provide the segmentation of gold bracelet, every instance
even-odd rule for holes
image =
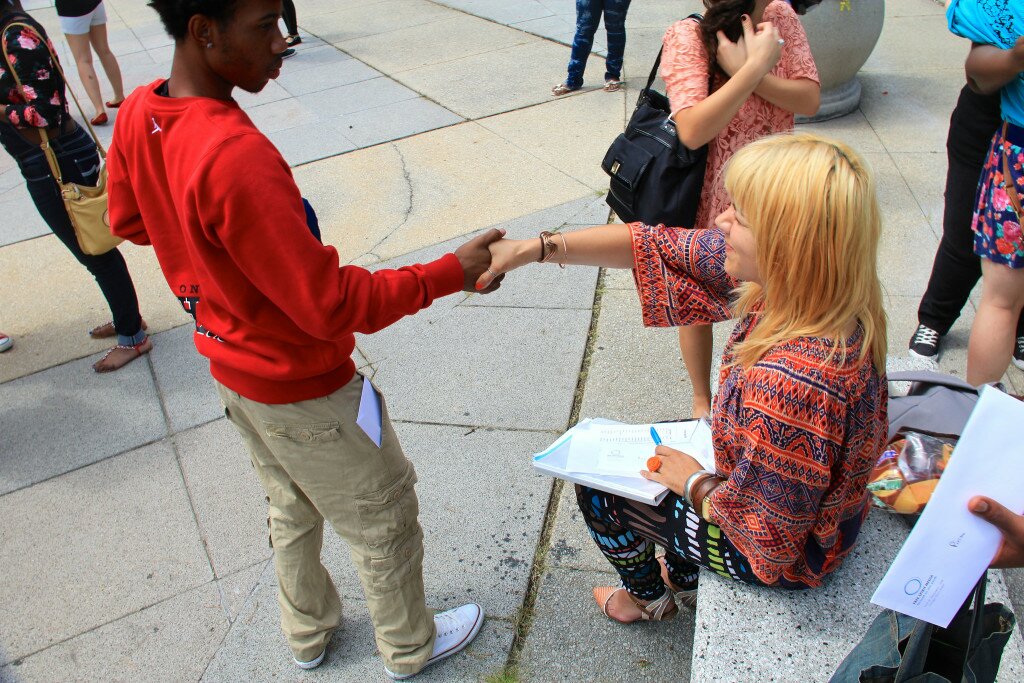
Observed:
[[[706,519],[706,509],[709,509],[709,496],[723,483],[722,479],[716,476],[713,476],[708,478],[700,480],[696,486],[692,496],[691,505],[697,514]]]
[[[710,514],[710,493],[705,496],[701,504],[701,509],[699,512],[700,517],[706,521],[711,523]]]
[[[542,244],[542,249],[541,258],[537,261],[540,263],[545,263],[551,260],[557,251],[557,246],[553,240],[553,233],[546,231],[542,231],[539,236]]]
[[[567,264],[567,247],[565,239],[564,234],[560,232],[559,235],[562,241],[563,245],[563,257],[562,261],[559,265],[561,269],[565,268]]]

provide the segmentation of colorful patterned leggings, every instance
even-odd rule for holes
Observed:
[[[752,572],[746,559],[722,533],[720,529],[704,520],[679,496],[670,492],[659,506],[651,506],[577,484],[575,488],[579,506],[593,539],[621,578],[622,584],[631,595],[642,600],[656,599],[663,594],[665,587],[655,553],[655,543],[666,547],[665,559],[670,580],[679,590],[691,590],[697,587],[699,565],[726,577],[752,584],[763,585]]]

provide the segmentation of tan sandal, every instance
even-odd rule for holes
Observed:
[[[615,79],[606,80],[603,90],[606,92],[616,92],[621,90],[625,83],[621,80]]]
[[[115,371],[152,350],[153,346],[151,339],[147,336],[143,341],[135,345],[117,345],[113,347],[98,361],[92,366],[97,373],[106,373]]]
[[[638,620],[649,621],[662,621],[670,619],[676,615],[678,610],[671,591],[666,589],[661,597],[645,605],[621,587],[600,587],[593,590],[595,599],[605,616],[620,623],[627,624],[637,620],[625,621],[613,617],[608,611],[608,606],[611,599],[617,592],[622,591],[642,613]]]
[[[88,333],[91,338],[98,339],[111,338],[117,335],[113,322],[111,321],[93,328]],[[143,318],[141,321],[141,330],[144,331],[148,330],[148,326]]]
[[[553,87],[551,91],[552,96],[558,97],[566,95],[570,93],[575,92],[582,88],[570,88],[566,83],[562,83]]]
[[[697,589],[683,590],[679,590],[671,581],[669,577],[664,554],[657,557],[661,571],[661,576],[668,590],[672,592],[681,605],[692,609],[696,607],[697,595]]]

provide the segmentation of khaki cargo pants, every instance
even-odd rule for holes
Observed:
[[[382,444],[380,448],[355,424],[364,378],[357,373],[349,383],[329,396],[295,403],[275,405],[254,402],[217,383],[227,416],[242,435],[269,502],[269,525],[279,592],[282,628],[296,659],[307,662],[320,655],[341,618],[341,601],[331,578],[320,559],[325,518],[348,544],[367,600],[378,646],[387,669],[404,674],[419,672],[431,654],[435,634],[432,613],[426,608],[422,573],[423,537],[418,520],[418,503],[414,489],[416,477],[413,465],[404,455],[382,400]]]

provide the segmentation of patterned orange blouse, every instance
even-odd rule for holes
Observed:
[[[884,447],[888,433],[886,378],[875,369],[870,353],[862,359],[863,328],[846,340],[846,354],[838,354],[831,339],[802,336],[777,344],[748,369],[734,364],[734,347],[748,337],[757,322],[756,312],[739,320],[724,351],[712,415],[716,472],[727,481],[710,495],[710,519],[749,562],[753,573],[765,584],[793,588],[814,587],[839,566],[854,544],[869,509],[866,485],[871,468]],[[686,230],[630,223],[635,263],[634,273],[646,325],[696,324],[724,307],[723,300],[729,294],[720,229]]]
[[[794,114],[753,94],[747,100],[727,126],[709,143],[706,173],[695,225],[686,227],[707,228],[712,226],[715,217],[727,207],[728,200],[720,175],[723,166],[734,153],[747,144],[767,135],[793,130]],[[691,18],[672,24],[664,38],[661,71],[673,113],[694,106],[709,95],[709,56],[700,36],[699,23]],[[791,6],[781,0],[774,0],[765,9],[763,20],[774,24],[785,41],[780,60],[770,74],[792,80],[806,78],[818,83],[819,77],[802,25]],[[727,80],[719,73],[712,84],[715,91]]]

